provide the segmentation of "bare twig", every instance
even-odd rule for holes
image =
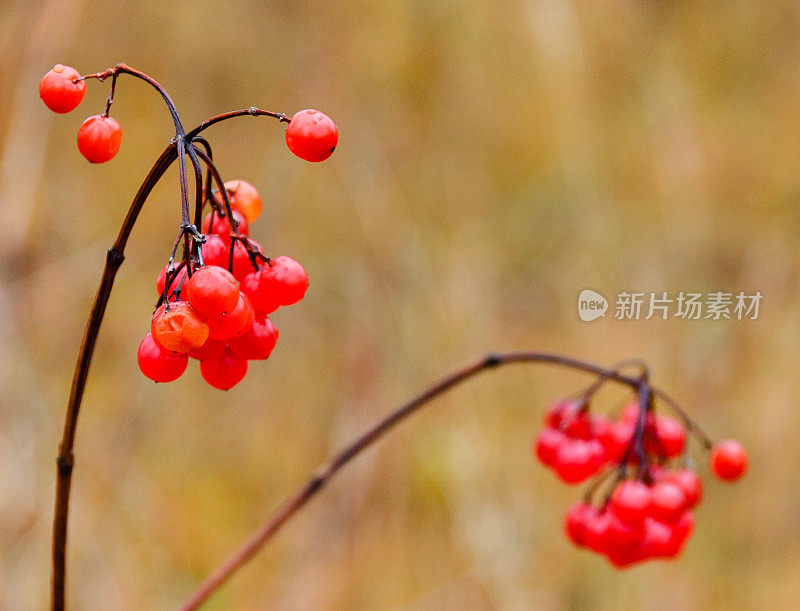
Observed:
[[[250,108],[238,110],[220,114],[204,121],[199,125],[186,133],[187,140],[192,140],[201,132],[212,125],[231,118],[242,116],[266,116],[275,118],[282,122],[289,123],[290,119],[286,114],[259,109],[251,106]]]

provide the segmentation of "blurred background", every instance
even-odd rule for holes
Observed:
[[[636,355],[651,364],[654,382],[672,393],[716,437],[739,437],[751,451],[751,473],[736,487],[714,482],[698,452],[707,497],[697,513],[697,532],[680,560],[615,572],[601,559],[571,547],[561,533],[562,515],[579,494],[530,459],[529,446],[547,402],[583,387],[587,377],[546,367],[510,367],[473,380],[411,419],[351,465],[211,602],[211,609],[793,609],[800,598],[800,501],[797,366],[800,361],[800,224],[800,9],[795,2],[606,0],[261,2],[230,0],[120,3],[54,0],[0,3],[0,502],[0,609],[43,609],[49,601],[50,545],[56,454],[74,362],[107,250],[140,181],[173,134],[169,116],[155,92],[129,76],[120,78],[113,113],[125,128],[121,153],[109,164],[91,167],[76,150],[75,134],[84,117],[102,111],[108,86],[91,81],[83,104],[70,115],[54,115],[38,100],[38,80],[57,62],[91,73],[123,61],[152,75],[171,92],[188,126],[221,111],[254,105],[288,113],[315,106],[338,122],[341,144],[327,164],[308,164],[289,154],[275,120],[240,118],[207,131],[224,179],[249,179],[262,193],[266,211],[251,232],[270,254],[288,254],[304,264],[312,281],[305,301],[272,316],[282,334],[273,356],[227,394],[203,384],[195,362],[176,383],[155,386],[138,372],[135,349],[149,327],[158,270],[165,264],[180,219],[177,175],[174,167],[152,195],[131,238],[102,329],[78,428],[70,530],[68,598],[74,609],[172,609],[331,454],[429,382],[490,350],[543,349],[608,363]],[[763,293],[759,320],[615,320],[613,299],[620,291]],[[613,301],[606,317],[588,324],[577,317],[577,295],[589,287]],[[595,407],[612,411],[628,397],[609,389]]]

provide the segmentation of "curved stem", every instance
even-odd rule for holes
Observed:
[[[116,274],[124,259],[124,250],[131,232],[145,201],[153,188],[176,158],[176,145],[170,144],[157,160],[142,184],[133,200],[114,243],[109,250],[98,290],[93,303],[77,361],[66,412],[64,428],[57,458],[57,479],[53,531],[52,560],[53,564],[52,587],[52,609],[64,609],[65,600],[66,548],[69,503],[72,471],[74,462],[73,449],[79,411],[97,338]]]
[[[620,372],[624,369],[632,367],[637,367],[640,371],[639,377],[645,376],[649,376],[649,369],[642,359],[635,358],[630,358],[619,361],[608,368],[611,371]],[[582,391],[574,395],[575,399],[586,404],[610,379],[606,376],[599,376],[596,380]]]
[[[177,147],[178,162],[181,199],[181,216],[182,224],[186,225],[190,224],[190,215],[188,195],[188,185],[186,161],[186,144],[184,138],[178,138],[176,143]]]
[[[384,418],[326,463],[320,466],[313,475],[295,494],[288,498],[266,522],[223,564],[200,585],[181,608],[185,611],[196,609],[257,553],[272,537],[329,482],[340,469],[399,423],[418,411],[421,407],[460,384],[486,370],[514,363],[550,364],[589,373],[627,386],[639,392],[643,384],[641,376],[627,376],[612,368],[605,368],[589,362],[547,352],[515,352],[500,354],[490,354],[476,362],[461,369],[437,382]],[[667,396],[651,386],[649,392],[662,397]]]
[[[191,278],[192,272],[191,265],[189,265],[190,251],[190,237],[188,229],[191,223],[190,218],[188,195],[188,184],[186,162],[186,141],[180,134],[176,139],[178,165],[181,200],[181,224],[183,241],[184,245],[183,252],[183,259],[187,264],[187,276]],[[165,307],[169,309],[168,301]]]
[[[289,123],[290,119],[286,114],[259,109],[255,107],[250,108],[227,112],[210,118],[204,121],[199,125],[186,133],[187,139],[191,141],[201,132],[212,125],[231,118],[242,116],[268,116],[277,119],[282,122]]]
[[[200,239],[198,233],[201,227],[202,217],[202,211],[204,200],[204,192],[202,168],[198,157],[193,146],[188,146],[187,151],[193,167],[195,178],[195,210],[194,223],[195,231],[192,235],[193,239],[191,257],[202,267],[203,261],[201,243],[205,241],[205,238]]]
[[[204,203],[212,198],[212,184],[213,178],[210,169],[206,169],[205,186],[203,200]],[[213,156],[210,143],[204,138],[200,136],[192,138],[192,144],[201,144],[204,148],[208,159],[213,161]]]
[[[114,84],[118,74],[123,73],[131,75],[146,82],[156,89],[166,103],[175,126],[177,136],[183,136],[185,132],[176,107],[173,101],[165,89],[154,79],[148,75],[140,71],[130,67],[123,63],[121,63],[116,66],[97,73],[82,76],[73,80],[77,81],[95,78],[101,82],[110,77],[114,77]],[[110,97],[113,97],[113,85]]]

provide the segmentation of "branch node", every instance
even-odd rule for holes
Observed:
[[[188,223],[182,223],[181,228],[184,234],[190,234],[196,243],[206,243],[206,237],[204,233],[199,232],[197,228],[194,224]]]
[[[121,265],[125,258],[123,253],[119,251],[113,247],[108,250],[107,255],[107,261],[109,265],[117,266]]]
[[[314,476],[309,480],[307,489],[309,494],[314,494],[322,488],[325,482],[325,477],[319,474]]]
[[[58,470],[61,475],[68,476],[70,475],[73,469],[74,463],[74,458],[71,454],[66,458],[59,455],[57,458],[57,464]]]
[[[499,365],[502,363],[502,359],[500,355],[496,353],[488,353],[484,358],[485,365],[488,367],[494,367]]]

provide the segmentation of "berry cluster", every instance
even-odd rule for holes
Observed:
[[[561,400],[551,405],[545,417],[545,426],[535,441],[535,453],[543,464],[553,469],[564,482],[574,484],[582,482],[601,471],[607,464],[621,462],[634,437],[639,410],[637,402],[626,406],[617,420],[609,420],[605,416],[588,413],[588,402]],[[645,449],[662,460],[679,456],[684,450],[686,439],[685,429],[677,420],[665,416],[648,413],[646,422]]]
[[[79,129],[77,140],[79,151],[92,163],[103,163],[113,158],[121,147],[122,131],[119,123],[109,116],[118,74],[127,73],[144,79],[162,93],[176,123],[176,140],[195,165],[199,181],[199,158],[203,159],[208,167],[207,185],[198,184],[196,221],[200,228],[190,223],[185,166],[182,166],[182,217],[181,232],[166,266],[161,270],[156,283],[159,299],[151,321],[151,330],[138,347],[138,364],[145,376],[157,382],[173,381],[183,375],[190,357],[199,360],[202,377],[213,387],[228,390],[244,378],[250,360],[267,360],[276,343],[279,332],[267,315],[280,307],[294,304],[302,299],[308,287],[308,277],[303,267],[292,258],[283,255],[272,260],[264,254],[260,245],[249,237],[249,227],[261,215],[263,204],[256,187],[242,179],[223,183],[211,158],[210,144],[201,138],[207,154],[195,146],[197,127],[191,137],[184,131],[176,110],[165,91],[149,77],[123,64],[99,73],[83,76],[73,68],[58,64],[43,77],[39,86],[40,97],[51,110],[58,113],[69,113],[82,102],[86,92],[86,79],[113,79],[104,113],[87,118]],[[319,162],[329,158],[338,144],[338,128],[328,116],[314,109],[300,110],[290,120],[286,115],[253,109],[227,114],[267,114],[288,123],[285,138],[288,148],[297,156],[310,162]],[[180,264],[174,265],[177,246],[184,239],[184,255]],[[211,204],[211,211],[199,224],[205,204]],[[212,176],[222,191],[211,190]],[[210,119],[208,124],[223,119],[224,115]]]
[[[696,432],[673,418],[654,413],[652,402],[635,402],[625,406],[616,420],[610,420],[604,416],[590,413],[588,396],[577,400],[560,400],[552,404],[545,415],[545,425],[534,441],[533,452],[540,462],[553,470],[561,480],[569,484],[576,484],[602,473],[583,499],[568,510],[565,520],[565,533],[574,544],[605,556],[615,567],[623,568],[649,559],[677,557],[694,529],[693,509],[702,498],[702,484],[696,473],[685,466],[687,432]],[[747,454],[737,441],[727,440],[711,446],[711,469],[720,480],[733,481],[741,477],[747,469]],[[598,506],[592,505],[591,498],[608,476],[616,474],[603,502]],[[679,458],[681,465],[671,469],[668,461]]]
[[[203,266],[191,266],[191,278],[186,266],[171,269],[169,265],[162,268],[156,283],[161,303],[152,317],[151,331],[141,343],[138,354],[139,367],[147,377],[157,382],[167,382],[177,379],[185,371],[189,357],[199,360],[202,377],[213,387],[226,390],[238,383],[246,374],[249,360],[266,360],[278,340],[278,331],[268,316],[281,306],[293,305],[302,299],[308,286],[308,277],[302,266],[290,257],[280,256],[271,261],[263,254],[259,245],[248,237],[249,225],[258,218],[263,203],[255,187],[242,180],[224,183],[234,222],[226,216],[225,208],[217,205],[204,220],[205,241],[201,247]],[[222,200],[218,192],[214,198],[217,203]]]
[[[568,536],[576,545],[606,556],[615,566],[623,567],[652,558],[671,558],[679,554],[694,529],[694,517],[691,510],[700,500],[702,493],[701,482],[695,472],[685,469],[670,472],[658,469],[651,469],[647,483],[636,480],[625,480],[615,488],[608,503],[599,508],[587,502],[580,502],[572,506],[566,515],[565,526]]]

